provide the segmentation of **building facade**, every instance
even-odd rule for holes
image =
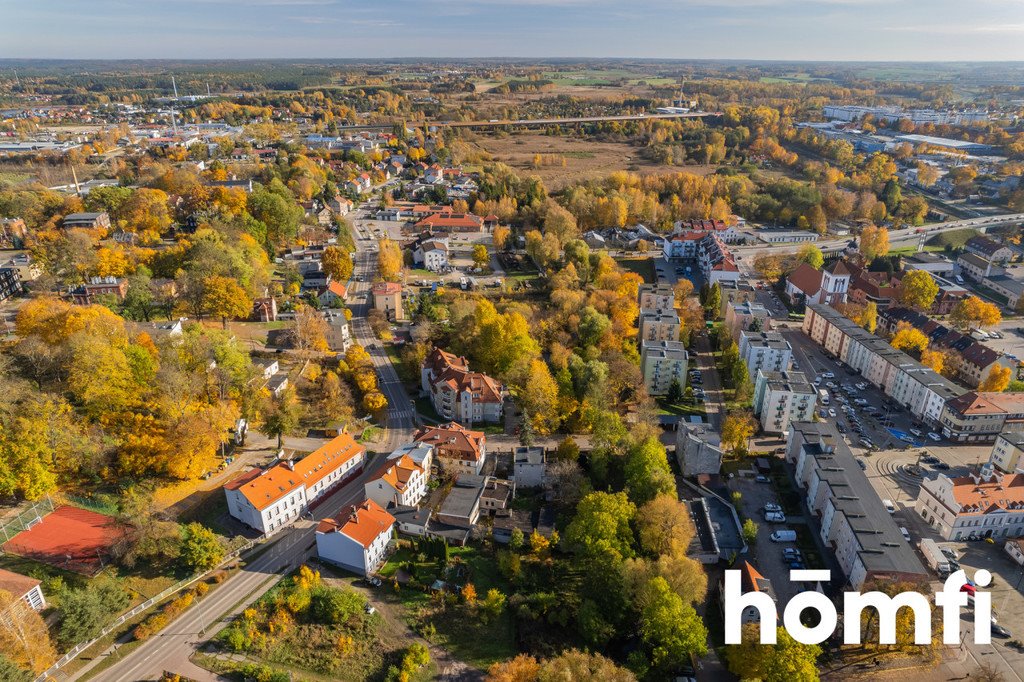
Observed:
[[[681,392],[686,383],[686,375],[688,363],[688,354],[683,343],[676,341],[641,341],[641,368],[644,381],[649,395],[667,395],[674,380],[677,381]]]
[[[754,383],[753,409],[754,415],[758,417],[765,433],[780,434],[787,432],[792,422],[801,421],[812,421],[816,405],[817,393],[814,387],[808,382],[805,373],[791,371],[781,372],[757,370]]]

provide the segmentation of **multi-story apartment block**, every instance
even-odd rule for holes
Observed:
[[[697,256],[698,262],[704,276],[704,280],[709,286],[719,282],[735,282],[739,280],[739,270],[732,255],[718,235],[709,233],[697,242]]]
[[[454,422],[449,424],[419,428],[414,437],[415,442],[432,446],[434,455],[441,468],[458,474],[479,475],[486,458],[486,436],[483,432],[469,430]]]
[[[1024,432],[1024,393],[999,393],[971,391],[947,401],[941,413],[940,422],[944,436],[958,442],[981,443],[995,441],[997,435],[1004,433],[1017,433]]]
[[[675,304],[675,297],[673,287],[666,283],[659,283],[657,284],[644,284],[639,287],[638,298],[639,307],[641,311],[648,310],[670,310],[674,308]]]
[[[403,455],[396,459],[389,459],[380,468],[364,485],[366,497],[386,509],[390,506],[416,506],[426,493],[426,487],[429,473],[416,463],[407,455]]]
[[[1024,432],[1008,432],[997,435],[991,454],[989,462],[1000,471],[1006,473],[1023,473],[1024,463],[1020,460],[1024,454]]]
[[[740,356],[746,364],[751,377],[755,377],[759,370],[767,372],[780,372],[788,370],[792,363],[792,347],[779,332],[751,331],[740,332],[739,350]]]
[[[641,311],[639,318],[639,338],[641,343],[648,341],[679,341],[680,321],[675,309],[665,309],[649,310]]]
[[[801,372],[779,372],[758,370],[754,384],[753,413],[760,418],[763,432],[776,434],[787,433],[792,422],[813,420],[817,393],[814,387],[808,382],[805,374]]]
[[[402,302],[402,288],[401,284],[390,282],[378,282],[372,286],[373,307],[384,312],[388,319],[392,321],[403,321],[405,318]]]
[[[677,381],[681,389],[686,383],[686,375],[688,363],[688,354],[683,343],[676,341],[641,341],[641,370],[649,395],[664,395],[668,393],[673,381]]]
[[[992,538],[1006,539],[1024,536],[1024,474],[1004,474],[995,471],[991,464],[982,465],[980,472],[966,476],[952,478],[940,473],[937,479],[924,479],[914,508],[944,539],[952,541]]]
[[[393,533],[395,518],[374,501],[368,499],[357,505],[352,505],[333,518],[324,519],[318,524],[315,537],[318,557],[322,560],[342,567],[364,576],[373,573],[384,563]]]
[[[785,458],[793,465],[796,480],[802,491],[809,517],[814,521],[822,542],[835,553],[836,560],[851,587],[858,589],[866,583],[882,581],[919,581],[927,578],[927,573],[911,546],[905,541],[892,516],[886,511],[873,487],[856,462],[854,456],[833,426],[825,422],[794,422]]]
[[[313,503],[345,483],[361,471],[365,458],[365,448],[355,442],[351,434],[343,433],[298,461],[283,461],[267,469],[254,468],[230,481],[224,487],[230,515],[248,526],[265,534],[278,529],[294,521]]]
[[[484,422],[495,423],[501,421],[506,391],[503,386],[487,375],[469,370],[468,363],[465,359],[435,348],[425,360],[421,372],[421,386],[431,397],[435,409],[442,418],[463,422],[468,424]]]
[[[756,331],[771,331],[771,319],[769,311],[762,304],[752,301],[737,301],[726,304],[724,321],[726,326],[730,331],[734,340],[739,342],[740,332],[749,330],[753,327]]]

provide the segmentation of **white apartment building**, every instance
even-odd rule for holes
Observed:
[[[300,460],[280,462],[269,469],[251,469],[225,484],[224,489],[231,516],[261,533],[268,534],[294,521],[315,501],[328,494],[345,483],[361,470],[365,459],[365,448],[355,442],[350,434],[343,433]]]
[[[664,395],[668,393],[673,381],[678,381],[680,388],[685,387],[688,362],[688,354],[683,343],[676,341],[641,341],[641,370],[649,395]]]
[[[675,297],[673,287],[664,282],[656,284],[644,284],[639,287],[638,296],[638,303],[641,311],[648,310],[672,310],[675,306]]]
[[[766,372],[780,372],[787,371],[792,363],[792,347],[779,332],[749,331],[741,331],[739,345],[740,356],[746,364],[751,377],[755,377],[759,370]]]
[[[754,384],[753,413],[759,417],[764,433],[781,434],[788,432],[791,422],[804,421],[812,421],[816,405],[817,392],[802,372],[766,372],[760,369],[756,375]]]
[[[997,435],[990,456],[989,462],[1000,471],[1006,473],[1020,473],[1023,465],[1021,459],[1024,454],[1024,433],[1016,432],[1004,432]]]
[[[392,505],[399,506],[416,506],[425,497],[429,473],[416,463],[407,455],[403,455],[396,459],[388,459],[374,476],[364,484],[366,498],[371,499],[385,509]]]
[[[1024,536],[1024,474],[1005,474],[997,472],[991,464],[985,464],[979,473],[953,479],[941,473],[936,479],[924,479],[914,508],[944,539],[953,541],[992,538],[999,539],[1018,538]]]
[[[639,318],[639,338],[641,342],[648,341],[679,341],[680,320],[675,310],[670,308],[641,311]]]

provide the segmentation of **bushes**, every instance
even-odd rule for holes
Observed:
[[[245,680],[253,680],[256,682],[289,682],[289,674],[276,671],[266,665],[260,664],[245,664],[238,667],[236,670]]]
[[[340,624],[348,622],[354,617],[362,614],[366,604],[366,600],[356,592],[324,586],[320,586],[313,591],[310,600],[310,615],[315,622],[327,624]]]
[[[165,605],[160,612],[151,616],[137,626],[133,632],[135,639],[141,641],[147,639],[161,630],[193,604],[196,598],[200,598],[209,592],[210,586],[207,582],[200,582],[190,590],[183,593]]]

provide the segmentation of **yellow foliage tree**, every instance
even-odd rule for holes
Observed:
[[[1002,392],[1009,386],[1012,376],[1012,370],[1008,367],[996,365],[990,369],[988,374],[979,386],[978,390],[984,392]]]
[[[399,281],[403,265],[403,258],[400,245],[389,238],[384,238],[379,241],[378,248],[378,265],[379,275],[384,281],[393,282]]]
[[[919,357],[927,348],[929,343],[928,337],[918,329],[907,326],[899,329],[890,342],[893,348],[904,351],[915,351]]]
[[[50,639],[47,627],[41,616],[18,597],[5,590],[0,590],[0,613],[5,614],[0,619],[0,651],[12,662],[38,674],[49,668],[56,658],[56,653]]]
[[[866,260],[870,262],[876,258],[888,254],[890,249],[889,236],[887,228],[869,225],[862,230],[859,243],[859,250]]]

